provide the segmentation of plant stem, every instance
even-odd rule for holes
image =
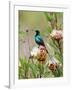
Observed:
[[[59,47],[60,54],[62,58],[61,59],[62,65],[63,63],[62,59],[63,61],[63,56],[60,43],[60,40],[57,40],[58,44],[58,49]]]

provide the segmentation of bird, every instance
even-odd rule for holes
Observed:
[[[35,35],[35,41],[40,47],[40,45],[44,46],[48,54],[48,50],[47,50],[44,42],[40,34],[40,31],[39,30],[35,30],[36,34]]]

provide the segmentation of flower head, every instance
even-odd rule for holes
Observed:
[[[31,56],[35,58],[37,58],[38,61],[45,61],[47,56],[47,54],[46,50],[44,46],[40,45],[39,47],[34,47],[31,52]]]
[[[51,37],[57,40],[59,40],[63,38],[63,34],[62,30],[53,30],[51,34],[50,35]]]
[[[37,57],[38,49],[37,47],[33,47],[32,51],[31,52],[31,56],[33,57]]]
[[[40,61],[45,61],[46,60],[47,54],[46,50],[44,46],[40,45],[39,48],[37,55],[37,59]]]

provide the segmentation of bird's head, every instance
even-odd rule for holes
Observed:
[[[35,30],[37,36],[38,34],[39,36],[40,32],[39,30]]]

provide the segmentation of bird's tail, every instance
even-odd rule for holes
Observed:
[[[45,47],[47,54],[48,52],[48,51],[45,45],[44,46]]]
[[[43,46],[44,46],[47,53],[48,53],[48,51],[44,43]]]
[[[48,52],[48,50],[46,49],[47,54]]]
[[[44,43],[43,44],[44,48],[45,47],[47,54],[48,52],[48,51]]]

